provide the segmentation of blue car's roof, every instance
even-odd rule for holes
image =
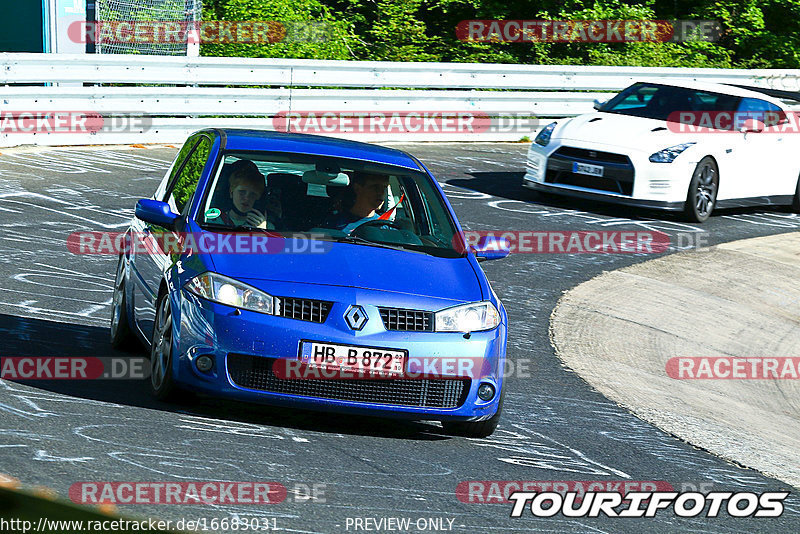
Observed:
[[[234,151],[270,151],[296,153],[348,158],[398,166],[418,170],[422,170],[411,156],[400,150],[359,142],[315,135],[279,132],[264,130],[234,129],[212,129],[216,134],[222,136],[224,149]]]

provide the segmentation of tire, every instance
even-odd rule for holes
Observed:
[[[485,438],[494,433],[500,421],[504,398],[505,391],[502,392],[497,411],[490,419],[479,421],[469,421],[465,422],[457,421],[442,421],[443,428],[447,434],[472,438]]]
[[[177,389],[172,377],[173,330],[170,300],[167,293],[162,293],[159,297],[156,307],[156,315],[151,343],[150,358],[151,367],[150,380],[151,392],[158,399],[164,401],[176,400]]]
[[[127,309],[127,300],[125,294],[125,269],[124,256],[120,256],[117,267],[112,302],[112,314],[110,326],[110,341],[112,346],[116,349],[127,351],[132,351],[138,349],[139,345],[135,335],[130,326]]]
[[[688,190],[684,210],[685,215],[688,221],[698,223],[705,222],[710,216],[716,204],[719,182],[718,166],[713,158],[706,156],[698,163],[693,173]]]
[[[797,213],[800,213],[800,179],[799,177],[795,193],[791,207],[792,210]]]

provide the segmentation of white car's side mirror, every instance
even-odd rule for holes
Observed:
[[[597,99],[596,98],[593,102],[593,108],[596,110],[598,110],[608,102],[606,101],[601,101]]]
[[[763,132],[765,128],[764,122],[754,119],[747,119],[744,123],[740,130],[741,133],[751,133],[749,132],[758,133]]]

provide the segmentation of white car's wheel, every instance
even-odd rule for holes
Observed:
[[[792,206],[793,211],[800,213],[800,179],[799,177],[793,201]]]
[[[719,175],[717,165],[713,158],[706,156],[697,165],[693,173],[688,190],[684,210],[685,215],[690,222],[694,222],[701,223],[707,220],[711,214],[715,206],[719,183]]]

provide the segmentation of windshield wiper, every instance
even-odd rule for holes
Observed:
[[[199,223],[199,225],[202,229],[217,230],[227,230],[229,231],[235,229],[228,225],[216,223]]]
[[[257,231],[263,233],[267,233],[271,235],[278,232],[275,230],[271,230],[264,228],[248,225],[240,225],[235,228],[237,230],[253,231]]]
[[[203,230],[218,230],[233,233],[244,231],[256,231],[264,233],[277,233],[277,231],[248,225],[243,225],[233,226],[215,223],[201,223],[200,225]]]
[[[357,244],[376,247],[401,251],[424,252],[401,246],[403,245],[397,246],[379,242],[372,241],[353,235],[348,235],[336,238],[335,239],[336,242],[343,243]]]

